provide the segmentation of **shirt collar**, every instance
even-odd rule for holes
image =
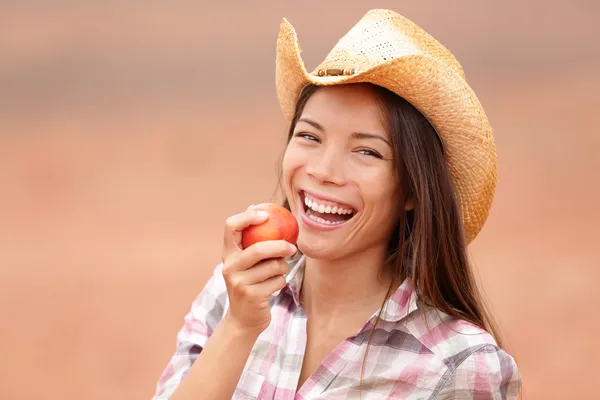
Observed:
[[[297,306],[300,307],[300,292],[304,275],[304,269],[306,256],[303,253],[297,260],[293,260],[289,263],[291,268],[289,272],[286,277],[287,284],[286,288],[290,291]]]
[[[418,309],[416,292],[414,290],[411,281],[407,278],[402,283],[385,303],[381,317],[381,319],[390,322],[398,322],[410,314]],[[302,254],[298,259],[290,262],[291,269],[286,278],[287,284],[286,288],[291,294],[296,305],[300,307],[300,290],[302,286],[306,256]]]
[[[381,316],[381,319],[390,322],[396,322],[401,320],[418,309],[417,300],[417,295],[412,286],[411,280],[407,277],[402,283],[385,303],[384,307],[384,311]]]

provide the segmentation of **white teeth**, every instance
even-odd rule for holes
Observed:
[[[344,223],[346,221],[331,222],[324,219],[320,217],[311,214],[307,216],[312,220],[323,224],[325,224],[332,225]]]
[[[353,210],[349,209],[338,208],[338,206],[334,206],[319,204],[317,202],[305,195],[304,201],[306,206],[314,211],[321,213],[329,213],[342,215],[349,214],[353,214]]]

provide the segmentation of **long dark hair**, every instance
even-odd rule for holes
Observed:
[[[380,319],[384,304],[391,295],[394,284],[409,277],[420,301],[453,317],[465,320],[489,332],[502,348],[502,340],[495,322],[487,310],[477,287],[467,254],[467,248],[456,190],[444,157],[444,150],[439,137],[427,119],[411,104],[391,91],[375,85],[367,84],[373,87],[391,135],[396,171],[405,193],[412,199],[414,206],[412,210],[404,212],[404,204],[399,204],[403,212],[389,241],[388,250],[388,264],[394,278],[389,287],[380,312],[372,329],[369,343]],[[309,84],[300,94],[288,133],[288,144],[291,139],[297,122],[308,100],[320,87]],[[283,205],[289,209],[287,198]]]

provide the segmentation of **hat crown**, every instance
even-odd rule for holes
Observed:
[[[375,9],[367,12],[337,43],[324,60],[311,74],[317,75],[319,70],[353,68],[359,71],[364,71],[381,64],[400,57],[415,55],[428,55],[441,61],[464,78],[464,73],[462,67],[449,50],[421,28],[406,18],[391,10]]]

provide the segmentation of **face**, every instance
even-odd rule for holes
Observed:
[[[396,170],[390,136],[380,106],[372,89],[365,85],[340,85],[320,88],[308,100],[293,133],[283,158],[283,175],[285,191],[292,211],[299,221],[298,248],[309,257],[321,259],[335,259],[374,249],[386,251],[389,238],[403,209],[400,204],[402,196]]]

